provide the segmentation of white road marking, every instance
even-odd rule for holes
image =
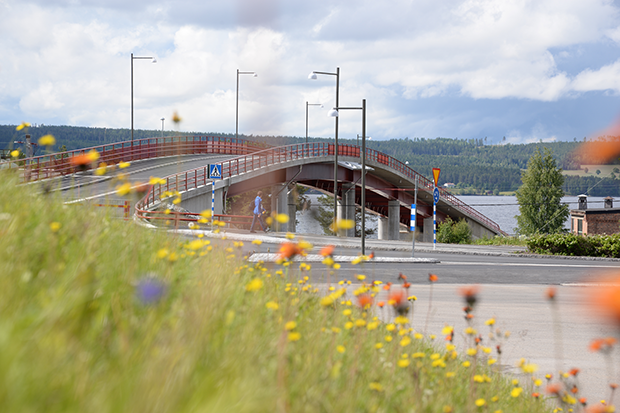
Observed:
[[[496,263],[474,262],[450,262],[441,260],[441,264],[448,265],[454,265],[491,266],[512,266],[535,267],[558,267],[581,268],[611,268],[620,269],[620,263],[617,265],[595,265],[575,264],[571,265],[567,264],[547,264],[525,263]]]

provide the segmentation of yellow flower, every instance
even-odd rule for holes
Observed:
[[[359,274],[356,278],[360,281],[362,281],[366,279],[366,276],[364,275]]]
[[[350,229],[354,228],[355,224],[356,223],[352,220],[344,219],[340,220],[338,220],[337,225],[339,229]]]
[[[344,346],[340,345],[339,344],[336,348],[337,351],[342,354],[343,353],[347,350],[346,349]]]
[[[158,250],[156,254],[157,258],[162,259],[166,257],[169,253],[168,249],[164,248],[162,248]]]
[[[297,327],[297,323],[294,321],[290,321],[285,324],[285,330],[289,331],[295,329]]]
[[[289,218],[288,214],[286,214],[280,213],[275,216],[276,221],[283,224],[289,222]]]
[[[150,185],[163,184],[166,182],[164,179],[159,178],[151,176],[149,179],[149,183]],[[119,166],[120,168],[120,163]]]
[[[126,168],[130,166],[130,162],[127,162],[121,161],[118,165],[119,168],[122,169]]]
[[[51,231],[55,233],[56,232],[60,229],[61,225],[59,222],[52,222],[51,224],[50,222],[50,227]]]
[[[390,332],[394,331],[396,328],[395,324],[394,324],[391,323],[386,326],[386,330]]]
[[[119,186],[117,186],[116,191],[116,193],[120,196],[124,196],[130,193],[132,189],[131,183],[127,182]]]
[[[515,398],[519,396],[520,396],[523,390],[522,388],[518,387],[514,387],[511,391],[511,395],[514,399]]]
[[[270,301],[266,303],[266,308],[272,310],[276,310],[280,307],[279,306],[275,301]]]
[[[454,372],[446,372],[446,376],[447,378],[451,378],[455,377],[456,373]]]
[[[20,154],[20,151],[18,150],[14,150],[10,152],[10,154],[13,158],[17,158]]]
[[[394,321],[395,323],[400,324],[407,324],[409,321],[407,317],[403,316],[399,316],[394,319]]]
[[[370,390],[374,390],[378,392],[382,392],[383,390],[383,388],[381,384],[377,382],[372,382],[370,383],[369,384],[369,388]]]
[[[488,365],[492,365],[496,363],[497,361],[496,359],[490,358],[487,362]]]
[[[535,373],[538,369],[538,366],[535,364],[528,364],[526,363],[521,366],[522,371],[527,374],[531,374]]]
[[[442,335],[446,335],[451,334],[454,329],[452,326],[445,326],[442,330]]]
[[[245,287],[246,291],[250,292],[254,292],[259,290],[263,288],[263,283],[262,279],[258,278],[255,278],[249,282]]]
[[[178,112],[175,111],[173,114],[172,119],[175,124],[177,124],[181,122],[182,120],[180,116],[179,117]]]
[[[55,144],[56,142],[55,137],[49,134],[41,137],[38,141],[39,145],[44,146],[51,146]]]
[[[485,325],[492,326],[495,324],[495,318],[490,318],[492,319],[489,319],[485,321]]]
[[[355,320],[355,326],[358,327],[364,327],[366,325],[366,321],[363,319],[359,319]]]
[[[469,361],[464,361],[462,364],[463,367],[467,367],[466,368],[471,366],[471,362]]]
[[[467,327],[465,330],[465,333],[469,335],[475,335],[477,333],[475,329],[471,327]]]
[[[484,406],[486,402],[485,401],[484,399],[480,398],[476,400],[475,403],[476,406],[480,407]]]
[[[415,338],[419,340],[423,339],[424,338],[423,334],[419,333],[415,333],[414,335],[414,339]]]
[[[294,341],[298,341],[301,337],[301,334],[298,332],[289,332],[288,335],[288,340],[294,342]]]
[[[393,337],[388,335],[389,336],[385,336],[385,341],[387,342],[391,342],[393,339]]]
[[[440,367],[445,368],[446,366],[445,361],[442,359],[438,359],[436,360],[435,360],[431,363],[432,367]]]
[[[345,323],[344,327],[346,330],[350,330],[353,326],[353,322],[349,322],[351,321]]]
[[[404,347],[410,344],[411,342],[411,338],[408,336],[406,336],[402,338],[399,344]]]
[[[95,175],[100,176],[105,175],[105,174],[107,171],[107,165],[105,162],[101,162],[103,163],[100,163],[98,168],[94,171]]]
[[[375,329],[379,326],[379,322],[377,321],[372,321],[374,322],[369,322],[366,327],[368,331],[371,331]]]
[[[422,352],[417,352],[412,354],[412,358],[425,358],[426,354]]]
[[[383,348],[383,344],[381,343],[376,343],[375,346],[376,349],[380,349]]]
[[[334,263],[333,266],[334,269],[337,270],[341,268],[341,265],[338,263]]]
[[[260,246],[263,242],[264,241],[256,239],[252,241],[252,244],[258,245]]]
[[[409,366],[410,364],[410,363],[409,359],[400,359],[397,363],[398,367],[405,368]]]
[[[27,122],[22,122],[21,124],[16,127],[16,128],[17,131],[21,131],[23,129],[31,126],[31,124]]]
[[[468,348],[466,352],[467,355],[472,356],[476,355],[477,353],[477,349],[475,348]]]

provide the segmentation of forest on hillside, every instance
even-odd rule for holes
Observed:
[[[485,194],[515,191],[521,184],[521,171],[527,167],[527,162],[537,147],[548,147],[552,152],[559,166],[565,170],[578,170],[585,160],[581,158],[578,147],[582,143],[577,141],[561,142],[544,142],[524,144],[487,144],[485,139],[430,138],[409,138],[378,141],[367,140],[367,147],[383,152],[409,164],[411,168],[428,177],[432,176],[431,168],[441,168],[439,183],[455,183],[457,192]],[[31,134],[33,143],[42,135],[51,134],[56,137],[57,143],[53,150],[58,152],[63,146],[68,150],[101,145],[130,140],[131,134],[130,129],[43,125],[32,125],[27,132]],[[620,176],[566,176],[564,189],[568,196],[586,193],[592,196],[620,196]],[[23,141],[24,131],[16,131],[16,125],[0,125],[0,149],[12,149],[22,147],[14,141]],[[305,137],[240,135],[241,138],[258,141],[274,145],[281,145],[305,142]],[[210,132],[185,132],[163,131],[164,136],[192,135],[234,137],[234,134]],[[162,136],[162,130],[134,130],[134,139],[152,138]],[[342,144],[358,144],[357,139],[341,139]],[[311,142],[331,141],[331,139],[310,138]]]

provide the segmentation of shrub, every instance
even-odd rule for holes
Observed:
[[[439,224],[437,235],[437,241],[441,243],[446,243],[467,244],[472,242],[471,230],[466,221],[462,218],[458,221],[453,221],[449,216],[443,223]]]
[[[527,240],[527,244],[529,251],[541,254],[546,254],[576,256],[588,256],[599,257],[620,258],[620,234],[583,236],[572,234],[551,234],[549,235],[539,235],[531,237]]]

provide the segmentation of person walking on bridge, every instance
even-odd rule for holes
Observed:
[[[264,232],[268,232],[270,228],[266,228],[262,218],[263,213],[267,211],[264,209],[262,200],[263,192],[258,190],[257,196],[254,201],[253,219],[251,224],[250,233],[255,233],[254,228],[256,221],[258,221],[260,225]]]

